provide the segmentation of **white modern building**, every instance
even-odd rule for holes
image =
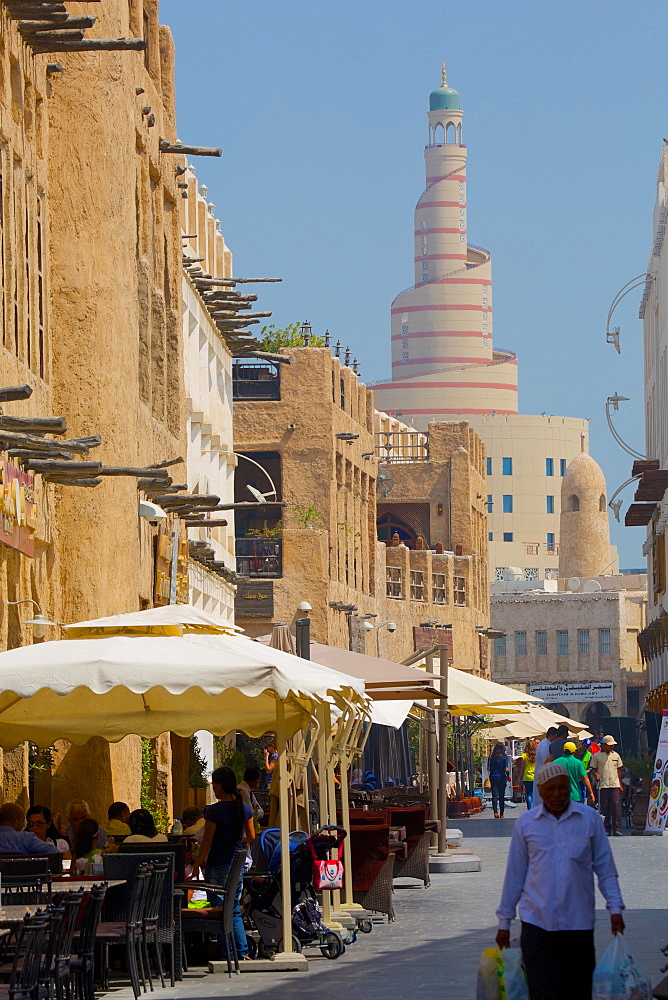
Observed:
[[[666,540],[668,525],[668,245],[664,242],[668,221],[668,146],[664,144],[661,150],[652,223],[652,243],[647,269],[647,277],[640,309],[644,335],[644,384],[646,460],[634,462],[632,473],[640,475],[635,496],[636,501],[626,511],[625,522],[628,526],[647,525],[647,538],[642,550],[648,561],[647,627],[641,634],[639,642],[649,668],[649,685],[648,708],[658,712],[668,709],[668,588]],[[621,352],[633,348],[622,341]]]
[[[188,448],[186,459],[188,488],[192,492],[217,495],[224,504],[234,502],[234,471],[237,460],[233,452],[232,407],[232,356],[187,272],[184,270],[182,285],[183,309],[184,370],[186,391]],[[188,541],[207,541],[214,553],[217,572],[194,559],[189,559],[188,572],[191,603],[233,623],[235,586],[230,582],[235,572],[234,536],[234,510],[211,514],[211,521],[228,521],[226,525],[188,529]],[[200,261],[205,272],[221,277],[232,277],[232,255],[227,247],[214,214],[214,206],[206,200],[207,187],[198,185],[193,166],[189,166],[182,178],[185,183],[181,225],[184,242],[184,257]]]

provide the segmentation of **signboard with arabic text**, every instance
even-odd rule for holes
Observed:
[[[614,701],[614,684],[610,682],[597,682],[567,683],[535,684],[530,685],[529,693],[539,698],[547,704],[552,703],[608,702]]]

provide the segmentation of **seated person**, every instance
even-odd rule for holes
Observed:
[[[96,820],[89,817],[82,821],[78,828],[76,836],[72,847],[73,865],[80,873],[84,872],[88,864],[102,864],[102,850],[98,845],[100,827]]]
[[[129,817],[128,822],[131,832],[131,836],[126,837],[124,843],[155,842],[160,842],[165,843],[169,841],[165,834],[158,833],[152,815],[146,809],[139,809],[132,812]]]
[[[35,805],[29,808],[26,815],[26,830],[36,835],[41,841],[53,844],[58,851],[69,858],[70,845],[67,840],[59,836],[58,832],[52,821],[51,812],[47,806]]]
[[[204,834],[204,829],[205,823],[203,810],[195,806],[187,806],[182,812],[183,835],[191,837],[200,843]]]
[[[131,831],[128,822],[130,811],[126,803],[122,802],[113,802],[108,809],[108,821],[104,826],[105,831],[108,836],[117,837],[124,837],[130,835]]]
[[[26,817],[23,808],[16,803],[5,803],[0,808],[0,854],[45,854],[60,853],[55,845],[41,839],[33,832],[24,831]]]
[[[67,830],[67,837],[72,845],[75,838],[80,823],[85,819],[90,817],[90,809],[88,804],[85,800],[79,799],[75,799],[68,804],[67,809],[67,814],[69,818],[69,826]],[[107,840],[107,835],[104,829],[100,828],[98,836],[99,847],[105,847]]]

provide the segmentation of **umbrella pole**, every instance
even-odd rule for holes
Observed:
[[[283,702],[279,700],[277,704],[277,726],[276,730],[278,757],[280,838],[281,848],[281,882],[283,929],[282,952],[292,953],[292,908],[291,901],[289,835],[289,809],[288,794],[289,790],[285,718],[285,710]]]
[[[439,796],[438,800],[440,827],[438,835],[438,854],[444,854],[447,848],[447,808],[448,772],[447,767],[448,691],[449,655],[447,646],[439,645],[439,670],[441,677],[441,695],[440,708],[438,713],[439,723]]]
[[[430,806],[430,819],[437,819],[438,813],[437,797],[438,793],[438,773],[436,739],[436,724],[433,698],[426,701],[429,709],[429,726],[427,734],[427,753],[428,783]],[[434,674],[434,651],[427,653],[425,658],[428,673]]]
[[[331,740],[331,722],[329,706],[326,702],[321,702],[316,709],[319,724],[318,739],[318,776],[319,798],[319,810],[320,826],[326,826],[329,822],[327,769],[328,751],[328,744]],[[331,922],[331,900],[329,892],[322,892],[322,901],[323,921],[328,927]]]

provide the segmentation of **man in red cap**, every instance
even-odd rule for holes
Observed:
[[[617,743],[613,736],[607,734],[602,740],[600,751],[591,758],[590,768],[595,771],[599,779],[599,804],[601,813],[604,817],[607,836],[622,836],[621,829],[621,810],[622,776],[623,760],[615,750]]]

